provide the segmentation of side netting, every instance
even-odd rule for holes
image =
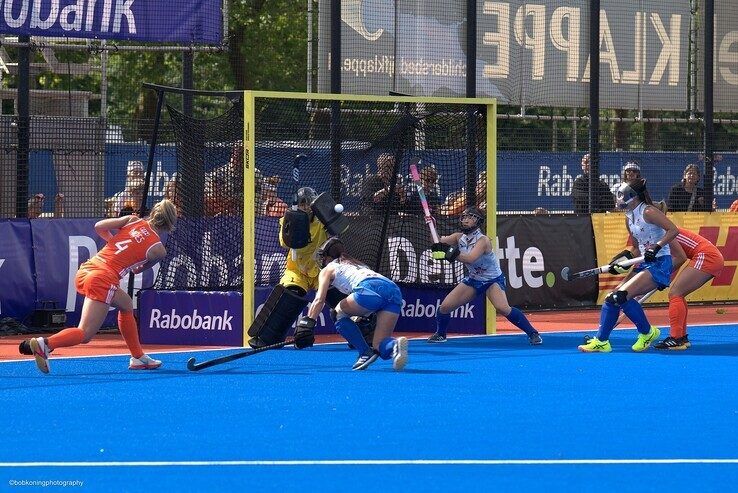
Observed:
[[[255,287],[277,285],[284,269],[285,251],[278,244],[278,219],[291,204],[296,187],[313,187],[318,194],[327,192],[344,207],[344,215],[350,220],[350,228],[343,238],[349,253],[379,272],[404,285],[450,287],[463,277],[462,264],[432,261],[430,249],[432,241],[417,191],[410,176],[410,165],[416,165],[439,235],[457,231],[459,214],[469,204],[487,210],[488,224],[494,228],[494,207],[487,207],[488,202],[495,203],[494,188],[487,190],[488,165],[494,174],[494,100],[393,97],[364,99],[345,95],[335,100],[329,95],[306,95],[247,92],[244,116],[247,131],[245,139],[247,172],[253,166],[254,185],[253,210],[247,197],[246,244],[253,243],[253,252],[245,251],[246,256],[253,255],[254,271],[245,270],[246,285],[252,276]]]
[[[154,287],[160,290],[243,291],[243,282],[244,194],[243,139],[243,102],[239,100],[233,103],[225,113],[211,119],[199,119],[188,116],[167,104],[167,129],[172,131],[177,157],[177,173],[167,185],[165,196],[174,201],[180,214],[176,229],[166,239],[167,256],[161,265]]]

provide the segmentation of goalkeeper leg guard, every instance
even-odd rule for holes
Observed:
[[[248,331],[251,338],[248,342],[251,347],[256,348],[274,344],[284,341],[288,330],[308,303],[306,299],[298,295],[281,285],[277,285],[270,294]]]

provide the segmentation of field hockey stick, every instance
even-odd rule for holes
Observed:
[[[193,371],[197,371],[214,366],[257,354],[269,350],[281,348],[285,346],[294,344],[294,339],[287,339],[285,341],[270,345],[254,349],[251,349],[235,353],[205,361],[200,363],[196,363],[196,359],[193,357],[188,360],[187,365],[188,370]]]
[[[300,165],[302,161],[306,156],[303,154],[299,154],[294,157],[293,163],[292,175],[293,183],[293,193],[292,210],[295,211],[298,209],[298,194],[300,178]],[[297,253],[296,249],[291,249],[291,257],[293,261],[297,261]]]
[[[440,240],[435,227],[435,221],[431,214],[425,194],[422,185],[419,172],[415,163],[410,165],[410,169],[412,180],[418,192],[423,210],[425,221],[429,228],[433,242],[439,244]]]
[[[570,273],[570,269],[568,266],[563,268],[561,272],[561,276],[564,280],[569,281],[585,277],[589,277],[609,272],[612,265],[608,264],[602,266],[574,273]],[[643,262],[644,258],[645,257],[642,256],[623,261],[617,263],[622,267],[627,267]]]

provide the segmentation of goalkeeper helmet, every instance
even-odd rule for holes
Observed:
[[[461,231],[466,234],[470,233],[477,229],[481,227],[484,221],[485,215],[476,207],[467,207],[461,214],[459,218]],[[474,225],[470,226],[465,226],[463,220],[466,217],[471,217],[475,220]]]
[[[297,204],[310,206],[317,197],[317,193],[313,188],[309,187],[302,187],[298,189],[296,194],[297,198]]]

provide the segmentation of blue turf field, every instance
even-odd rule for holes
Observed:
[[[0,439],[0,489],[13,480],[84,480],[84,491],[139,491],[145,487],[165,491],[342,491],[359,486],[381,491],[476,490],[491,488],[533,490],[703,491],[732,489],[738,480],[738,401],[734,383],[738,368],[738,327],[708,326],[689,329],[693,346],[689,351],[632,353],[635,330],[616,331],[612,336],[613,354],[581,354],[576,349],[584,333],[544,334],[544,346],[530,347],[524,335],[454,339],[441,346],[412,340],[408,368],[399,374],[381,360],[362,373],[349,371],[356,354],[341,343],[299,351],[291,349],[272,351],[195,373],[185,370],[187,358],[194,355],[201,361],[224,353],[219,351],[163,354],[164,368],[150,372],[128,372],[126,357],[51,359],[52,375],[40,375],[32,361],[0,363],[4,433]]]

